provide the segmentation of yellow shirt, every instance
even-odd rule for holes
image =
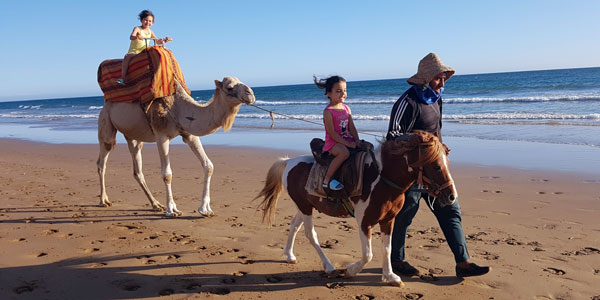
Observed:
[[[131,40],[130,46],[128,52],[129,53],[134,52],[132,53],[137,53],[136,54],[141,52],[147,48],[147,43],[151,42],[149,40],[145,40],[133,39],[135,40]],[[141,38],[151,38],[152,34],[150,30],[147,31],[147,33],[143,33],[145,32],[140,28],[140,34]]]

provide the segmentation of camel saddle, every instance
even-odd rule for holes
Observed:
[[[373,155],[373,145],[369,142],[361,140],[361,148],[350,149],[350,156],[335,173],[332,177],[344,184],[344,188],[339,191],[334,191],[322,186],[323,179],[334,156],[326,152],[322,152],[324,141],[319,138],[315,138],[310,142],[311,150],[316,162],[312,167],[305,188],[308,194],[322,198],[333,199],[346,199],[362,195],[362,182],[365,159],[367,155]]]
[[[115,82],[122,76],[121,72],[123,59],[111,59],[103,61],[98,68],[97,80],[101,89],[104,94],[105,101],[113,101],[126,102],[139,101],[142,105],[154,99],[172,95],[176,93],[175,79],[180,83],[187,93],[191,95],[190,90],[186,87],[184,78],[179,66],[172,52],[164,47],[154,46],[146,49],[135,56],[129,61],[128,72],[124,79],[126,84],[124,85]]]

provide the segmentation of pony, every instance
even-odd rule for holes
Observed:
[[[379,162],[368,155],[365,160],[361,195],[349,199],[354,206],[354,216],[358,224],[362,250],[361,259],[346,266],[345,277],[351,277],[360,272],[373,258],[371,240],[374,225],[379,224],[382,235],[383,253],[382,282],[402,287],[403,283],[399,276],[393,273],[390,260],[391,244],[391,236],[395,218],[404,204],[404,193],[416,182],[424,186],[429,195],[436,198],[440,205],[450,205],[457,199],[458,195],[449,169],[448,148],[433,134],[423,131],[417,131],[392,140],[379,142]],[[312,156],[301,156],[290,159],[282,157],[272,165],[267,174],[264,187],[254,199],[262,198],[259,208],[262,212],[263,223],[266,218],[271,226],[279,196],[285,189],[299,210],[291,222],[287,243],[284,249],[287,263],[294,264],[298,261],[293,252],[294,241],[300,228],[304,223],[306,236],[319,255],[325,272],[330,274],[336,270],[319,245],[312,218],[313,208],[332,217],[351,217],[347,211],[334,209],[328,200],[308,194],[305,188],[311,168],[315,161]]]

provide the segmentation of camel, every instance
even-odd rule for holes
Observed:
[[[204,150],[199,137],[213,133],[223,126],[223,131],[228,131],[232,126],[236,115],[241,105],[254,103],[255,97],[251,88],[241,82],[235,77],[226,77],[221,81],[215,80],[215,89],[214,96],[206,104],[198,104],[184,89],[176,80],[176,91],[175,95],[154,99],[144,111],[138,102],[116,102],[106,101],[102,110],[99,115],[98,124],[99,156],[97,163],[101,189],[100,194],[100,206],[106,207],[112,205],[108,198],[105,187],[105,176],[107,159],[116,142],[116,132],[120,131],[126,139],[130,153],[133,159],[134,177],[146,195],[153,209],[157,211],[164,211],[165,207],[156,200],[146,184],[142,170],[142,157],[141,150],[145,142],[156,142],[161,163],[161,174],[166,187],[166,217],[174,217],[183,214],[178,210],[174,200],[171,186],[172,176],[169,159],[169,143],[175,137],[181,135],[183,140],[191,149],[201,162],[204,173],[204,184],[201,202],[198,212],[205,217],[215,215],[210,206],[210,182],[214,167]]]

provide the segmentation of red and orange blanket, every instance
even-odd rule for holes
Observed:
[[[176,89],[175,84],[175,78],[181,84],[188,94],[191,94],[185,83],[183,75],[177,62],[171,51],[163,47],[155,46],[146,49],[132,58],[129,64],[128,73],[125,78],[126,85],[121,85],[115,81],[121,77],[122,59],[112,59],[103,61],[98,68],[98,75],[97,79],[101,89],[104,94],[105,101],[115,101],[128,102],[138,100],[143,104],[153,99],[175,94]]]

